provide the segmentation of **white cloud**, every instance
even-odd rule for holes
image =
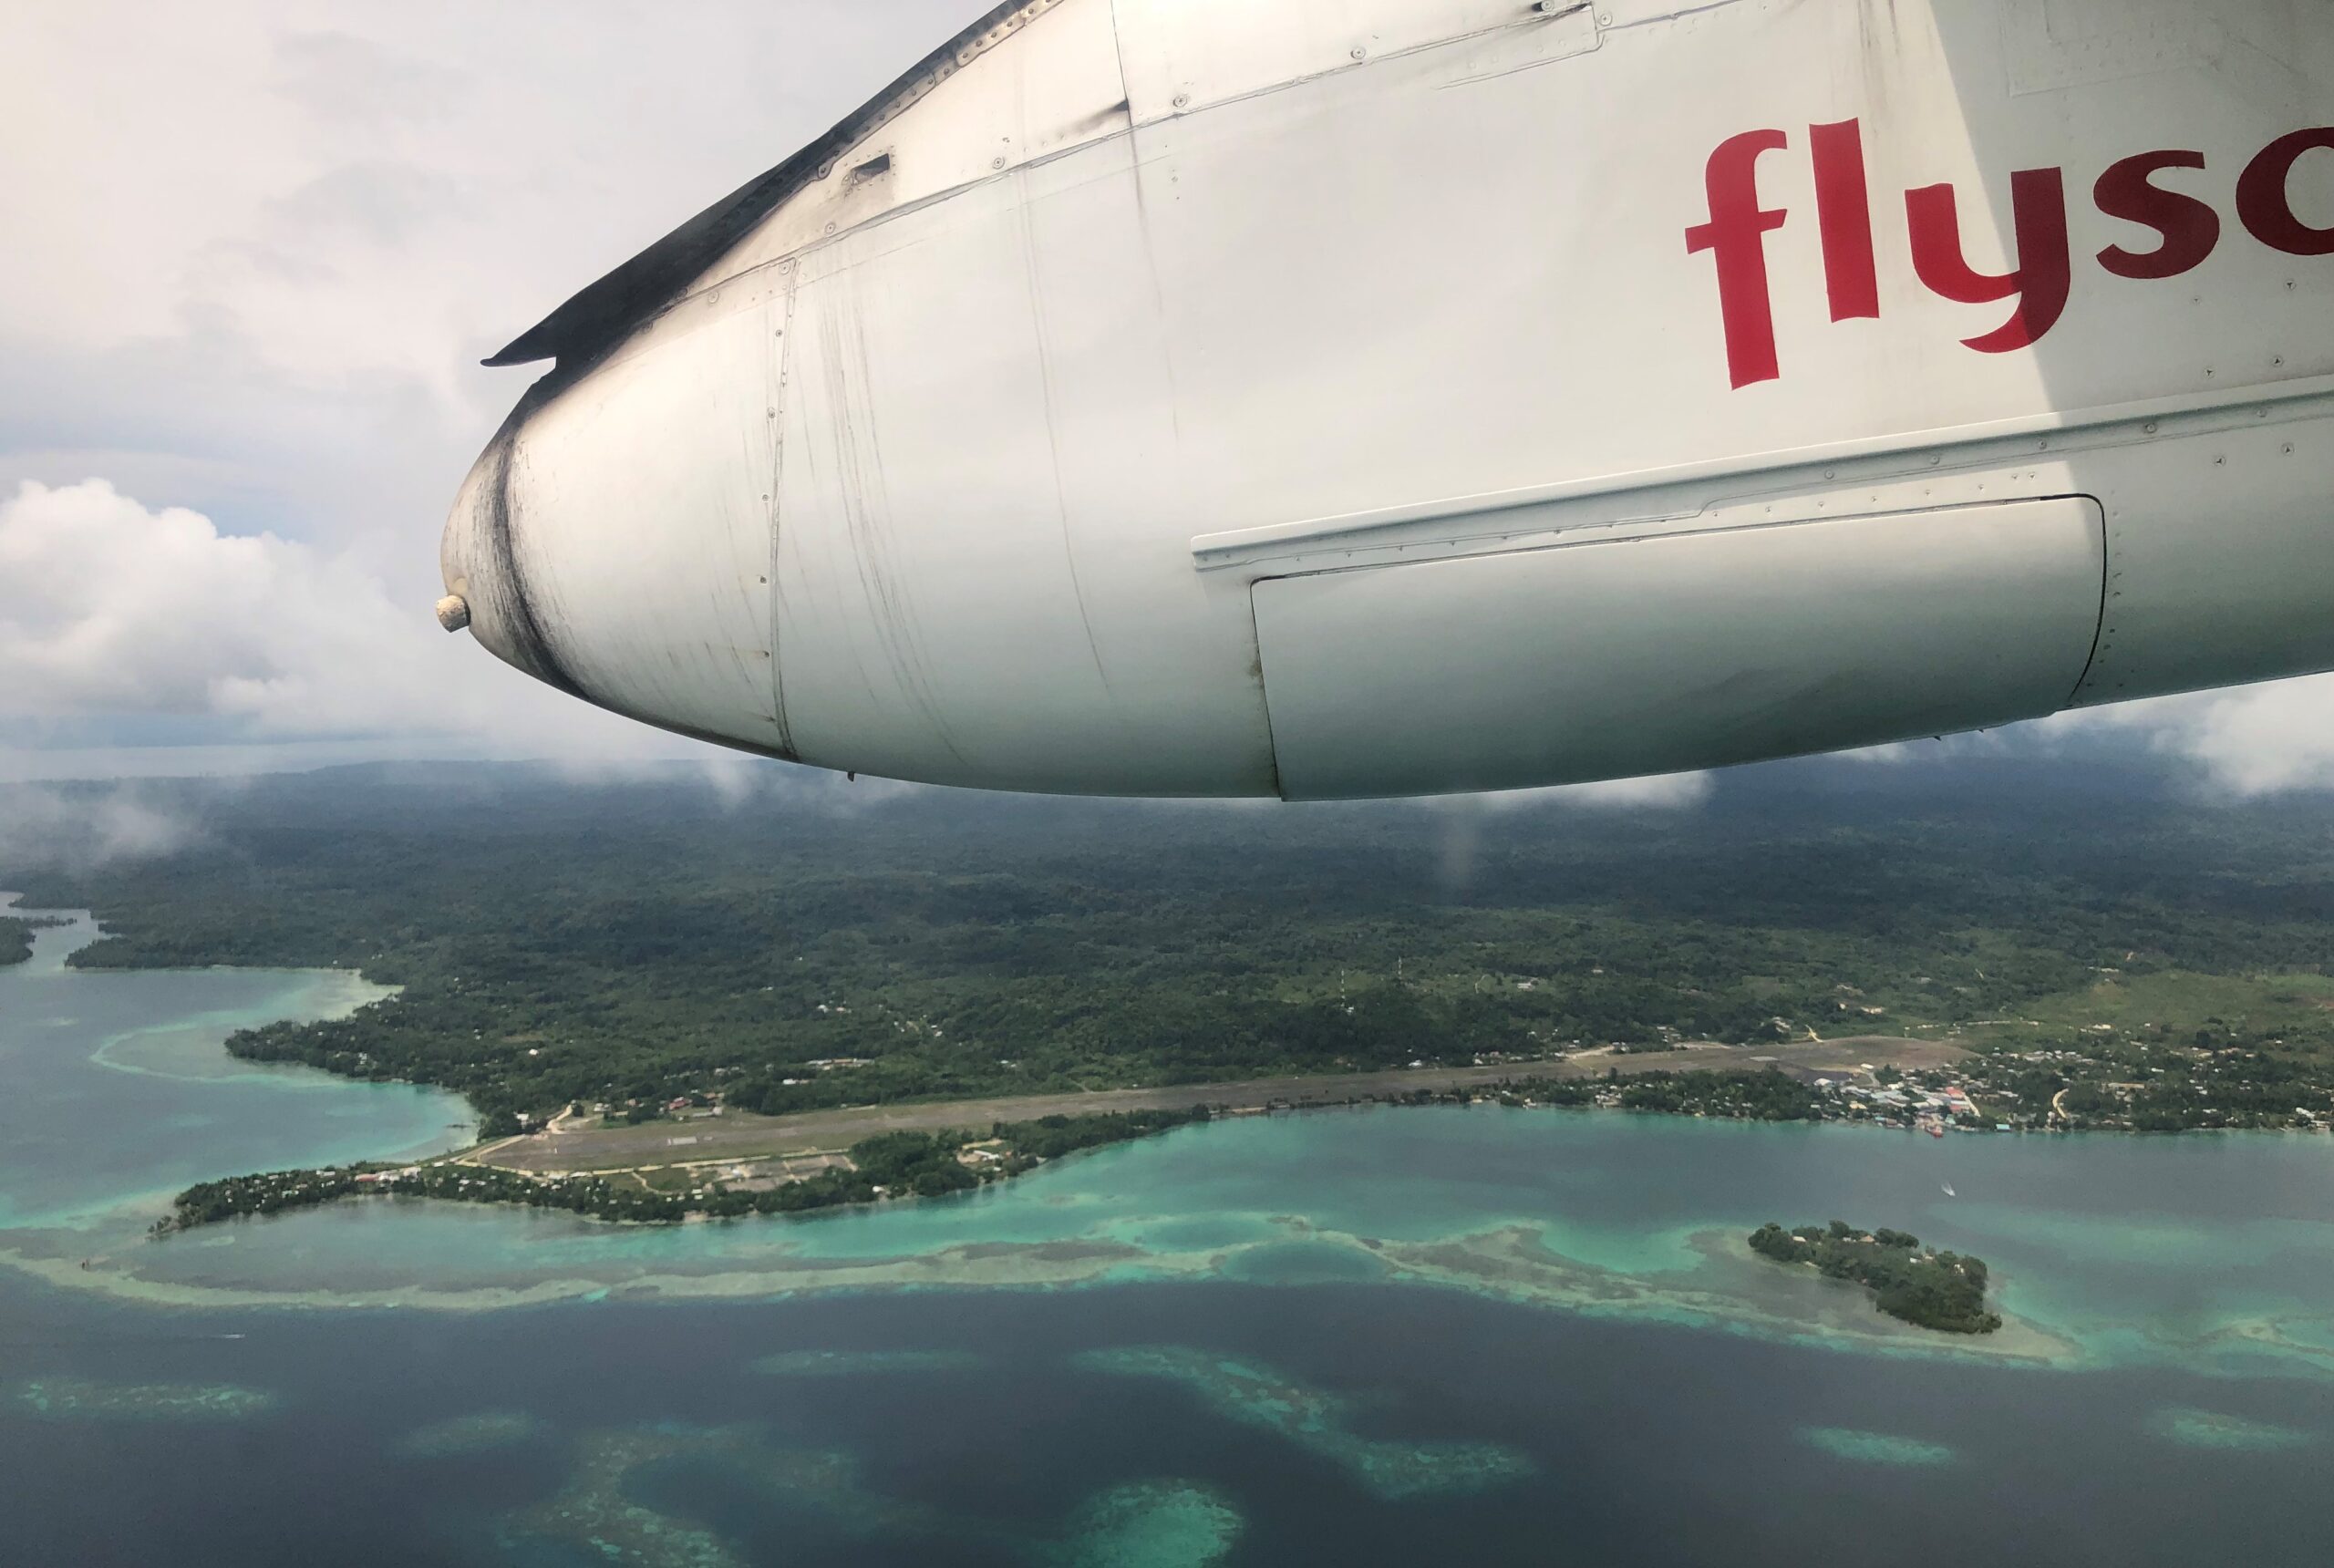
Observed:
[[[107,862],[150,859],[172,853],[201,839],[201,826],[183,811],[150,798],[135,786],[115,785],[98,790],[19,787],[0,791],[0,866],[17,871],[40,870],[83,871]]]
[[[0,252],[0,331],[93,349],[181,333],[204,314],[245,334],[255,353],[285,372],[325,381],[355,368],[406,372],[460,400],[493,383],[469,367],[566,294],[815,135],[982,9],[986,0],[729,0],[686,6],[575,6],[553,0],[403,0],[394,7],[332,0],[218,0],[199,7],[155,6],[141,0],[81,0],[73,5],[9,6],[0,16],[0,83],[17,124],[41,131],[0,142],[0,199],[38,222],[41,242]]]
[[[2073,738],[2120,733],[2143,738],[2155,751],[2199,765],[2212,786],[2240,796],[2334,786],[2334,676],[2319,676],[2220,691],[2205,692],[2068,714],[2034,727],[2042,736]]]
[[[2334,788],[2334,675],[2321,675],[2075,710],[2001,728],[1879,746],[1840,754],[1846,760],[1888,766],[1915,766],[1983,757],[2082,757],[2107,748],[2127,758],[2137,751],[2193,768],[2201,785],[2212,791],[2243,798],[2288,790]]]
[[[422,605],[395,603],[378,573],[359,558],[267,534],[232,534],[187,508],[150,509],[98,480],[57,489],[26,482],[0,509],[0,666],[14,676],[0,691],[0,718],[22,727],[99,717],[214,720],[220,735],[257,741],[329,737],[405,737],[421,747],[452,737],[500,754],[624,758],[681,755],[703,749],[564,699],[488,659],[468,639],[445,636]]]
[[[1714,784],[1709,773],[1686,773],[1566,787],[1545,793],[1564,803],[1585,809],[1639,809],[1678,810],[1698,806],[1708,799]]]
[[[1713,776],[1704,771],[1503,792],[1478,797],[1452,797],[1448,799],[1477,802],[1483,811],[1503,812],[1550,804],[1585,810],[1681,810],[1699,806],[1709,798],[1713,787]]]
[[[0,700],[9,717],[50,718],[87,713],[204,714],[243,721],[262,733],[327,733],[415,727],[414,692],[397,666],[401,620],[377,581],[346,561],[272,535],[224,535],[203,515],[183,509],[149,510],[99,480],[57,490],[27,482],[0,506],[0,574],[11,586],[0,607],[0,662],[19,676]]]
[[[401,603],[435,593],[435,533],[467,466],[534,371],[484,371],[475,363],[592,279],[811,139],[983,9],[986,0],[709,0],[685,7],[452,0],[215,0],[198,7],[81,0],[0,7],[0,97],[17,133],[0,139],[0,494],[26,478],[58,486],[106,476],[133,493],[195,507],[234,534],[275,533],[362,553]]]

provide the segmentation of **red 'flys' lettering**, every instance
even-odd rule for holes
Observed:
[[[2100,251],[2097,258],[2111,274],[2133,280],[2165,279],[2191,271],[2210,256],[2219,242],[2223,227],[2218,213],[2204,201],[2153,184],[2152,176],[2169,169],[2205,170],[2207,161],[2200,151],[2160,150],[2125,159],[2110,167],[2094,185],[2094,201],[2103,214],[2153,229],[2162,237],[2155,250],[2141,253],[2118,245]]]
[[[2248,231],[2266,244],[2286,253],[2305,256],[2334,255],[2334,228],[2319,229],[2304,223],[2293,210],[2290,187],[2293,171],[2304,155],[2313,150],[2334,150],[2334,128],[2318,128],[2297,132],[2274,141],[2257,157],[2239,180],[2236,202],[2239,217]]]
[[[2014,316],[1996,331],[1965,341],[1967,346],[1983,353],[2003,353],[2032,346],[2049,332],[2062,315],[2071,292],[2071,258],[2061,170],[2020,170],[2012,176],[2012,207],[2019,261],[2011,273],[1997,275],[1979,273],[1968,264],[1961,242],[1957,201],[1951,184],[1930,185],[1906,193],[1915,269],[1923,283],[1940,296],[1963,304],[1981,304],[2015,297],[2020,302]]]
[[[2016,311],[2003,326],[1964,342],[1970,349],[1996,355],[2032,346],[2059,325],[2071,301],[2073,275],[2064,170],[2038,167],[2010,176],[2014,264],[2005,274],[1978,272],[1964,249],[1958,196],[1952,183],[1933,184],[1905,192],[1911,257],[1918,281],[1944,299],[1973,305],[2016,300]],[[1736,389],[1779,378],[1780,368],[1765,236],[1787,224],[1788,211],[1762,207],[1756,181],[1761,156],[1790,147],[1786,132],[1765,129],[1728,139],[1712,153],[1705,171],[1709,220],[1686,230],[1689,253],[1715,252],[1730,370]],[[2152,250],[2112,244],[2096,253],[2103,270],[2132,281],[2170,279],[2200,268],[2215,252],[2225,232],[2221,212],[2211,202],[2157,182],[2168,170],[2205,170],[2206,157],[2195,150],[2163,150],[2123,159],[2106,169],[2092,187],[2093,202],[2102,215],[2152,231],[2161,238]],[[1812,170],[1830,313],[1834,323],[1881,316],[1876,238],[1860,119],[1809,126]],[[2296,256],[2334,256],[2334,226],[2318,227],[2296,209],[2295,176],[2309,153],[2334,152],[2334,127],[2319,127],[2280,137],[2254,158],[2236,184],[2236,211],[2246,230],[2267,247]]]
[[[1711,155],[1705,172],[1709,221],[1687,231],[1689,253],[1714,251],[1719,277],[1722,316],[1733,387],[1737,388],[1780,377],[1764,236],[1785,224],[1788,212],[1761,209],[1757,193],[1756,165],[1762,153],[1789,147],[1785,132],[1771,129],[1745,133],[1726,140]]]
[[[1859,119],[1810,127],[1818,212],[1832,316],[1835,323],[1858,318],[1877,318],[1881,312],[1867,172]]]

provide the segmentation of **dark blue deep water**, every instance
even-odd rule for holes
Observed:
[[[0,1417],[0,1462],[9,1480],[0,1544],[11,1563],[251,1564],[594,1562],[582,1544],[516,1556],[496,1537],[504,1522],[561,1491],[579,1438],[667,1423],[754,1426],[778,1449],[836,1449],[855,1457],[866,1491],[932,1510],[936,1524],[867,1531],[812,1498],[769,1497],[734,1463],[647,1465],[629,1479],[638,1500],[718,1532],[741,1562],[852,1564],[1021,1562],[1089,1496],[1121,1482],[1169,1478],[1203,1483],[1245,1522],[1226,1563],[1529,1563],[1797,1564],[1862,1558],[1882,1538],[1893,1563],[2321,1563],[2334,1530],[2326,1439],[2334,1432],[2334,1382],[2229,1379],[2152,1368],[2051,1374],[1873,1358],[1666,1326],[1596,1322],[1418,1287],[1152,1285],[1048,1293],[933,1293],[758,1305],[573,1305],[448,1318],[411,1314],[163,1313],[0,1286],[11,1373],[251,1386],[279,1399],[265,1414],[226,1421]],[[1482,1491],[1383,1498],[1338,1460],[1220,1413],[1185,1387],[1077,1370],[1076,1352],[1133,1343],[1199,1346],[1348,1398],[1357,1431],[1401,1445],[1444,1439],[1503,1445],[1529,1460],[1529,1474]],[[775,1346],[970,1352],[964,1367],[780,1379],[744,1370]],[[2150,1432],[2166,1405],[2205,1408],[2318,1437],[2283,1450],[2187,1448]],[[1835,1458],[1798,1436],[1802,1427],[1881,1428],[1956,1450],[1940,1465],[1886,1465]],[[531,1417],[524,1435],[480,1452],[415,1456],[400,1440],[453,1414],[484,1409]]]
[[[171,1187],[193,1175],[459,1142],[460,1106],[436,1096],[240,1068],[218,1048],[230,1026],[363,999],[343,981],[269,974],[79,975],[57,967],[71,934],[48,934],[36,960],[0,983],[0,1564],[1074,1564],[1502,1563],[2322,1563],[2334,1539],[2334,1139],[1947,1139],[1548,1112],[1395,1111],[1227,1122],[1076,1161],[979,1198],[800,1222],[626,1231],[545,1216],[378,1203],[144,1241]],[[1832,1216],[1909,1227],[1993,1261],[2011,1326],[1988,1345],[1961,1346],[1878,1320],[1855,1292],[1776,1270],[1740,1253],[1750,1224]]]

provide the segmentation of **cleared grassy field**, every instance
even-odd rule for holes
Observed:
[[[482,1163],[535,1172],[610,1171],[832,1150],[884,1131],[984,1129],[996,1122],[1033,1120],[1045,1116],[1139,1109],[1180,1109],[1201,1104],[1225,1110],[1324,1105],[1382,1096],[1491,1086],[1519,1078],[1581,1078],[1687,1070],[1753,1071],[1774,1068],[1807,1073],[1850,1073],[1865,1062],[1912,1070],[1950,1065],[1967,1053],[1948,1042],[1868,1036],[1755,1047],[1701,1045],[1653,1053],[1583,1052],[1564,1059],[1465,1068],[1270,1078],[1064,1095],[1004,1098],[860,1108],[768,1118],[738,1111],[688,1121],[587,1128],[507,1140],[484,1151]]]
[[[1969,1026],[1963,1037],[2016,1047],[2031,1042],[2039,1033],[2165,1039],[2188,1044],[2197,1033],[2282,1036],[2290,1047],[2334,1053],[2334,977],[2308,972],[2236,975],[2166,971],[2132,975],[2106,975],[2086,988],[2040,998],[2026,1008],[2020,1020]]]

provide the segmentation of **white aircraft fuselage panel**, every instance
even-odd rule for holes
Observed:
[[[1548,779],[1629,777],[1984,727],[2053,713],[2067,706],[2091,657],[2101,623],[2105,552],[2102,513],[2086,497],[1788,521],[1762,521],[1276,578],[1256,583],[1254,598],[1282,790],[1292,799],[1527,786]],[[1373,705],[1350,700],[1357,681],[1377,696]]]
[[[2301,0],[1038,0],[999,7],[822,139],[579,294],[496,359],[556,358],[472,469],[446,531],[447,617],[516,667],[642,721],[821,767],[984,788],[1163,795],[1353,796],[1519,787],[1698,768],[1988,726],[2077,706],[2334,668],[2334,7]]]

